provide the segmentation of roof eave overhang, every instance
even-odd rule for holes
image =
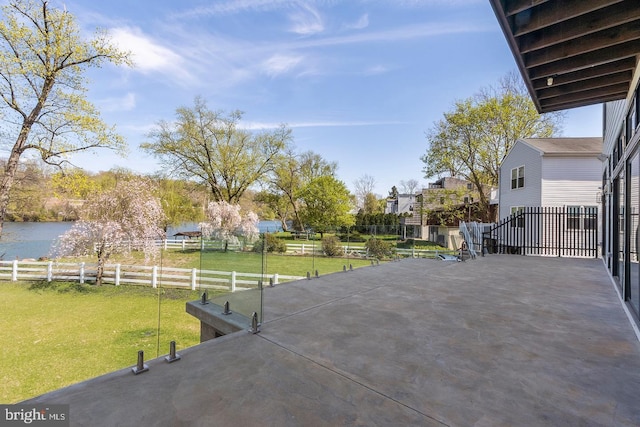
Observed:
[[[640,51],[640,2],[636,0],[567,0],[560,2],[545,0],[489,0],[535,106],[540,113],[557,111],[627,98]]]

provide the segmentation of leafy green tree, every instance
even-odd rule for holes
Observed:
[[[536,137],[551,137],[559,131],[563,113],[557,112],[540,115],[537,111],[518,75],[513,72],[501,79],[498,86],[482,90],[478,95],[455,103],[453,110],[444,114],[444,118],[436,122],[431,130],[427,132],[428,148],[426,154],[420,158],[425,163],[424,172],[426,177],[447,175],[465,179],[474,184],[475,188],[485,190],[479,192],[479,210],[487,215],[489,211],[488,192],[491,186],[498,186],[498,174],[500,163],[508,151],[519,138]]]
[[[294,227],[301,232],[303,223],[301,216],[302,201],[300,196],[302,191],[313,179],[325,176],[334,177],[337,167],[336,162],[329,162],[322,158],[319,154],[309,151],[298,154],[289,149],[285,154],[279,157],[269,182],[269,196],[262,196],[262,200],[267,202],[281,220],[283,229],[287,230],[287,220],[293,219]]]
[[[321,176],[312,180],[301,192],[300,196],[304,203],[304,207],[302,213],[302,217],[305,225],[311,227],[322,236],[324,232],[340,227],[347,227],[355,224],[355,219],[351,212],[353,205],[353,199],[346,186],[343,182],[331,176]]]
[[[50,184],[53,189],[55,195],[62,198],[81,199],[85,199],[93,192],[97,191],[97,185],[95,181],[88,173],[83,170],[78,168],[73,168],[75,169],[59,171],[52,175]]]
[[[44,162],[59,166],[65,164],[65,154],[101,147],[111,148],[123,152],[126,146],[122,138],[102,121],[98,112],[85,98],[86,89],[83,73],[87,68],[109,62],[116,64],[128,63],[128,54],[113,46],[105,32],[97,32],[91,40],[82,40],[74,17],[68,11],[52,8],[46,0],[13,0],[1,7],[3,15],[0,24],[0,103],[2,107],[4,140],[8,144],[4,147],[9,153],[7,164],[0,176],[0,233],[10,199],[10,194],[21,157],[28,151],[36,151]]]
[[[373,193],[370,192],[365,194],[361,211],[367,214],[380,214],[384,213],[384,205],[380,204],[377,198]]]
[[[166,232],[168,226],[177,226],[186,222],[198,222],[204,219],[203,207],[204,195],[204,191],[197,183],[181,180],[177,180],[166,178],[158,178],[155,180],[158,187],[158,191],[165,217],[164,228]]]
[[[47,182],[49,179],[49,170],[36,159],[30,159],[20,163],[18,170],[16,171],[15,182],[11,192],[10,202],[7,208],[6,218],[9,220],[20,221],[43,221],[56,219],[55,213],[51,212],[47,209],[47,201],[50,196],[47,190]]]
[[[159,159],[167,172],[174,176],[190,180],[194,179],[207,185],[215,201],[225,201],[231,204],[237,204],[246,190],[268,175],[273,169],[277,158],[287,147],[291,140],[291,130],[283,125],[276,130],[253,133],[240,128],[238,124],[242,116],[241,111],[234,111],[228,114],[221,111],[210,111],[202,98],[196,98],[193,108],[181,107],[176,110],[176,118],[173,122],[161,121],[148,137],[153,141],[142,143],[141,147]]]

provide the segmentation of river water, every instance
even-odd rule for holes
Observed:
[[[50,257],[52,245],[58,237],[66,232],[73,226],[73,222],[5,222],[0,240],[0,259],[8,260],[30,258]],[[281,225],[279,221],[260,221],[258,227],[261,233],[266,232],[275,232],[281,230]],[[197,223],[187,223],[174,228],[170,227],[167,231],[168,238],[172,239],[174,234],[180,231],[194,231],[199,229]]]

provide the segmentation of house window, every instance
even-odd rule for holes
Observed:
[[[510,208],[510,212],[512,217],[511,223],[511,227],[524,228],[524,207],[522,206],[515,206]]]
[[[597,206],[567,206],[566,210],[567,214],[567,230],[595,230],[597,226]]]
[[[567,229],[571,230],[575,230],[580,229],[580,206],[567,206]]]
[[[468,190],[472,190],[473,188],[473,184],[471,183],[467,183],[467,188]]]
[[[511,171],[511,189],[516,189],[525,187],[524,186],[524,166],[519,166],[521,167],[513,168]]]
[[[626,133],[626,142],[629,143],[633,137],[635,133],[637,125],[637,117],[636,110],[637,112],[636,98],[635,94],[632,100],[631,100],[629,112],[628,111],[626,122],[627,126]]]

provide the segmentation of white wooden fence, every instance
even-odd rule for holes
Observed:
[[[106,264],[103,273],[103,282],[113,284],[117,286],[121,284],[151,286],[155,289],[159,286],[181,288],[194,290],[204,288],[227,290],[232,292],[256,288],[261,279],[265,284],[272,280],[275,285],[282,280],[288,281],[302,279],[303,277],[277,274],[267,275],[248,273],[205,270],[151,266],[136,266],[116,264]],[[96,264],[80,263],[64,263],[52,261],[45,262],[23,261],[0,261],[0,280],[8,280],[15,281],[44,280],[51,281],[55,280],[76,281],[82,283],[96,281]]]
[[[202,241],[198,239],[184,239],[168,240],[158,240],[156,244],[164,249],[194,250],[209,249],[221,250],[224,249],[224,243],[220,241]],[[318,255],[322,255],[322,249],[320,241],[315,241],[316,244],[310,243],[287,243],[287,254],[308,255],[314,254]],[[435,258],[440,254],[456,254],[458,251],[446,250],[400,249],[396,249],[396,254],[400,256],[416,258]],[[352,246],[342,245],[343,249],[343,256],[368,258],[368,251],[363,246]],[[241,245],[228,244],[228,250],[238,250],[243,249]],[[249,249],[253,246],[249,244],[244,246],[245,249]]]

